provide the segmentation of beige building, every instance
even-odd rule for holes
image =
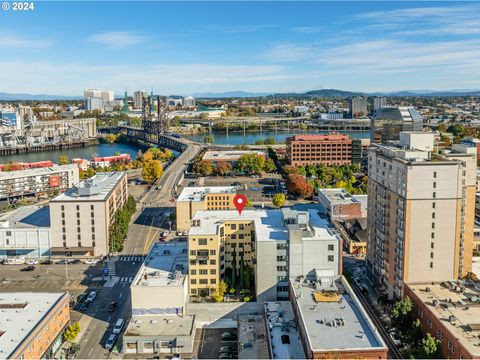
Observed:
[[[287,208],[281,210],[244,210],[240,216],[237,211],[198,211],[193,219],[188,238],[189,259],[190,295],[206,296],[210,294],[221,280],[226,280],[233,269],[237,270],[237,281],[239,280],[242,260],[245,269],[249,268],[253,276],[257,301],[288,300],[288,278],[305,275],[314,278],[319,271],[333,277],[341,273],[341,239],[331,229],[328,219],[321,218],[317,210],[298,211]]]
[[[453,152],[442,155],[432,154],[433,144],[433,133],[402,132],[399,145],[382,145],[371,148],[369,152],[368,226],[367,271],[385,287],[390,298],[402,296],[404,282],[415,283],[446,281],[460,278],[471,270],[475,197],[475,187],[476,155],[468,152],[461,153]]]
[[[126,173],[122,172],[98,173],[93,177],[78,184],[50,202],[51,239],[52,243],[52,255],[82,255],[103,256],[109,254],[109,229],[117,210],[123,206],[127,200],[128,194]]]
[[[233,199],[236,194],[236,187],[232,186],[219,186],[217,187],[188,187],[184,188],[178,197],[176,202],[177,230],[184,231],[189,229],[191,220],[197,211],[208,210],[231,210],[235,209]]]

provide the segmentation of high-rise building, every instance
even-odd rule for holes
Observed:
[[[148,95],[148,93],[147,92],[143,90],[139,90],[139,91],[134,92],[134,107],[137,109],[142,109],[143,105],[143,99],[147,97]]]
[[[89,111],[96,110],[104,110],[104,107],[108,105],[112,105],[114,101],[114,91],[107,91],[99,89],[88,89],[84,91],[84,95],[85,109]]]
[[[371,120],[370,139],[371,143],[385,143],[389,141],[399,141],[399,133],[403,131],[422,131],[423,127],[423,119],[419,112],[414,107],[400,106],[383,106],[375,113]]]
[[[109,243],[109,230],[115,216],[116,211],[124,205],[128,196],[126,172],[115,172],[113,173],[98,173],[93,177],[77,184],[72,188],[50,201],[50,217],[52,240],[52,254],[59,254],[63,256],[67,253],[74,255],[85,255],[100,256],[109,254],[110,250]]]
[[[362,145],[360,139],[352,139],[347,135],[335,133],[325,135],[319,134],[303,134],[291,136],[286,139],[286,158],[289,164],[296,166],[316,165],[320,164],[333,165],[339,165],[357,163],[361,162],[362,152]]]
[[[103,108],[103,102],[102,98],[87,98],[83,101],[85,101],[85,109],[88,111],[98,110],[102,110]]]
[[[114,92],[112,91],[106,91],[102,90],[101,93],[101,97],[104,102],[110,102],[114,101]]]
[[[97,88],[98,89],[90,89],[84,90],[84,97],[85,99],[90,98],[101,98],[102,92],[102,90]]]
[[[369,100],[370,109],[369,110],[369,114],[372,115],[376,113],[380,108],[385,106],[387,105],[387,101],[386,97],[380,97],[374,96],[376,97],[370,97]]]
[[[413,132],[401,132],[399,145],[378,145],[370,148],[368,162],[369,170],[368,205],[367,272],[384,286],[389,297],[400,297],[403,293],[403,283],[414,283],[450,281],[461,277],[471,271],[476,181],[476,151],[452,152],[444,155],[432,154],[434,143],[433,133]]]
[[[361,117],[367,115],[367,99],[363,97],[352,97],[349,101],[349,112],[352,118],[359,117]]]

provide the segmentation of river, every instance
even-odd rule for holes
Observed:
[[[58,158],[62,155],[66,155],[69,159],[76,158],[90,159],[94,156],[112,156],[117,152],[122,153],[126,153],[130,155],[133,160],[140,148],[138,145],[127,143],[117,143],[113,144],[103,143],[92,145],[87,147],[64,149],[66,150],[56,150],[40,152],[24,153],[16,155],[12,155],[0,156],[0,163],[6,163],[10,161],[15,162],[34,162],[47,160],[51,160],[54,162],[58,162]]]
[[[46,160],[51,160],[58,163],[58,158],[62,155],[66,155],[69,159],[78,158],[90,159],[94,156],[113,156],[116,152],[129,154],[133,160],[140,148],[138,145],[127,143],[117,143],[113,144],[103,143],[86,147],[40,152],[25,153],[14,155],[0,156],[0,163],[15,162],[34,162]],[[329,132],[325,131],[304,131],[299,130],[295,131],[285,132],[280,131],[276,132],[272,131],[256,132],[245,132],[231,132],[227,135],[226,133],[214,133],[214,144],[229,145],[254,144],[257,141],[272,137],[279,143],[285,142],[285,138],[294,134],[311,133],[318,133],[325,134]],[[353,131],[351,132],[342,132],[354,138],[369,138],[369,131]],[[203,142],[204,137],[209,134],[199,134],[197,135],[186,135],[186,137],[199,142]]]
[[[214,141],[215,144],[228,145],[255,144],[256,141],[263,140],[270,137],[274,138],[277,143],[284,143],[287,136],[293,136],[291,135],[309,133],[328,134],[328,131],[308,131],[295,130],[291,131],[280,131],[246,132],[244,136],[244,132],[231,132],[227,135],[226,133],[213,133]],[[353,138],[368,139],[370,135],[369,131],[344,131],[343,133],[348,135]],[[186,135],[184,136],[195,141],[202,142],[207,134],[199,134],[195,135]]]

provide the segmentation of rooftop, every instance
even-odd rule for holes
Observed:
[[[236,193],[237,188],[234,186],[213,186],[209,187],[184,187],[177,199],[177,201],[203,201],[207,194],[232,194]]]
[[[261,151],[247,150],[228,150],[224,151],[206,151],[202,159],[205,160],[211,160],[209,161],[216,160],[224,160],[231,161],[236,160],[242,156],[248,154],[256,154],[260,156],[265,156],[265,153]]]
[[[339,133],[331,133],[327,134],[300,134],[294,135],[288,138],[289,141],[340,141],[351,140],[351,138],[347,135]]]
[[[55,306],[66,293],[12,292],[0,293],[0,335],[0,359],[8,358],[28,335],[47,314],[53,306]]]
[[[358,200],[351,195],[348,191],[343,188],[334,188],[330,189],[319,189],[319,193],[323,195],[327,200],[329,203],[334,204],[344,204],[355,203],[359,202]]]
[[[319,282],[311,283],[305,283],[304,278],[290,279],[301,318],[296,320],[303,322],[312,351],[319,351],[382,348],[387,348],[376,329],[351,289],[342,276],[333,281],[333,288],[329,282],[323,289]]]
[[[238,322],[239,343],[238,354],[238,359],[268,359],[266,331],[263,315],[239,315]]]
[[[69,164],[65,165],[56,165],[48,167],[37,168],[33,168],[21,170],[11,171],[4,171],[0,172],[0,181],[11,179],[15,179],[34,176],[39,176],[68,171],[72,170],[73,171],[78,169],[78,165],[74,164]]]
[[[403,106],[383,106],[374,114],[374,120],[399,120],[409,122],[422,122],[423,119],[419,112],[413,107]]]
[[[407,284],[413,292],[424,304],[435,317],[451,332],[473,357],[480,357],[480,288],[478,285],[474,286],[468,286],[462,281],[451,282],[432,285],[419,284],[415,285]]]
[[[105,200],[117,184],[126,174],[125,172],[112,172],[108,173],[98,173],[91,178],[83,181],[75,185],[70,189],[53,199],[52,202],[73,201],[97,201]],[[76,166],[78,165],[72,164]]]
[[[155,286],[160,287],[183,286],[188,270],[188,255],[186,242],[173,242],[171,243],[155,243],[151,249],[134,280],[131,286],[147,286],[151,287]]]
[[[0,228],[32,228],[43,227],[48,228],[50,225],[50,220],[49,207],[47,206],[43,207],[34,205],[28,206],[21,207],[17,209],[4,214],[0,218]]]
[[[294,216],[297,221],[308,221],[309,226],[303,237],[304,240],[313,239],[334,239],[338,236],[332,231],[328,218],[321,217],[316,209],[310,209],[306,211],[298,211],[287,208],[280,210],[243,210],[240,216],[236,210],[208,211],[197,211],[193,219],[199,221],[200,225],[191,227],[189,231],[189,236],[214,235],[219,232],[219,226],[224,223],[233,221],[238,222],[253,221],[256,235],[256,241],[275,241],[288,239],[288,230],[285,224],[287,219]]]
[[[270,351],[273,359],[305,359],[305,355],[299,334],[296,329],[296,324],[294,319],[293,312],[290,302],[286,301],[280,302],[265,302],[264,305],[265,316],[267,325],[267,335],[269,336],[271,348]]]
[[[194,329],[195,316],[173,316],[169,315],[165,316],[161,315],[141,315],[139,316],[133,316],[130,321],[124,335],[127,336],[149,336],[153,334],[157,337],[164,337],[167,341],[173,336],[190,336]]]

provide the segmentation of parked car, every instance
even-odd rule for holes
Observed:
[[[58,261],[57,260],[56,264],[67,264],[71,263],[71,261],[67,259],[62,259]]]
[[[116,323],[113,330],[113,334],[119,334],[121,331],[124,325],[124,320],[121,318],[119,318]]]
[[[79,296],[78,294],[77,301],[78,303],[82,303],[86,300],[87,294],[80,294]]]
[[[362,284],[361,280],[357,277],[354,277],[354,281],[356,284],[356,285],[360,287]]]
[[[53,261],[49,259],[46,259],[42,261],[41,262],[40,264],[44,265],[48,265],[53,264]]]
[[[117,305],[117,302],[115,301],[113,301],[108,305],[107,310],[108,312],[112,312],[116,309]]]
[[[400,347],[402,346],[402,343],[398,335],[395,330],[393,330],[389,332],[389,335],[391,339],[395,346]]]
[[[28,260],[26,262],[27,265],[37,265],[39,263],[38,260],[32,259]]]
[[[185,236],[189,235],[188,234],[188,231],[186,230],[184,231],[183,231],[182,235]]]
[[[226,345],[228,346],[223,346],[219,349],[219,353],[228,352],[232,352],[236,351],[233,347]]]
[[[360,289],[360,290],[362,293],[367,295],[368,293],[368,288],[363,284],[359,287]]]
[[[81,261],[79,259],[75,259],[70,262],[72,264],[79,264]]]
[[[79,310],[82,312],[85,312],[88,308],[90,304],[90,301],[87,300],[83,302]]]
[[[21,271],[26,272],[34,271],[35,270],[35,266],[28,266],[23,268],[22,267]]]
[[[93,289],[88,295],[87,299],[86,300],[86,301],[90,302],[94,302],[93,301],[96,297],[97,294],[95,290],[94,292]]]
[[[94,265],[99,261],[96,259],[87,259],[83,260],[84,265],[85,264]]]
[[[168,231],[164,231],[165,232],[162,232],[161,236],[163,237],[161,238],[165,238],[168,237],[169,233]]]
[[[111,350],[113,347],[117,339],[117,335],[115,334],[111,334],[107,340],[105,346],[105,347],[107,350]]]
[[[228,332],[224,332],[223,334],[222,332],[221,339],[224,341],[233,341],[237,340],[237,336],[235,334]]]
[[[226,353],[223,353],[219,354],[218,360],[219,359],[233,359],[236,357],[232,354]]]

